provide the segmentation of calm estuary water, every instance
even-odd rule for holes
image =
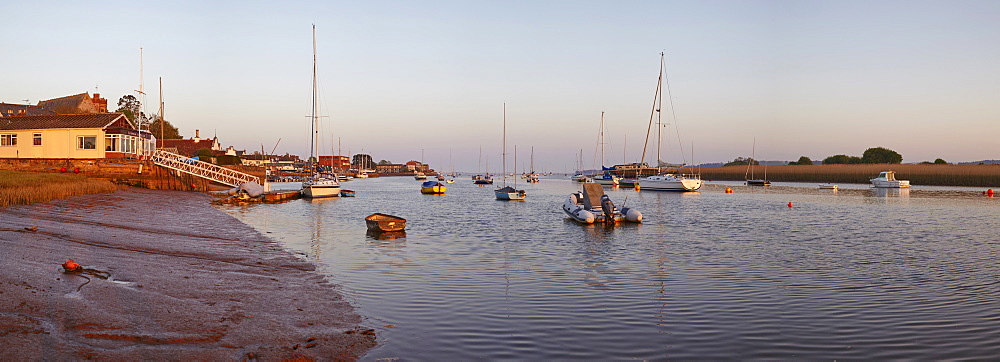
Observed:
[[[286,248],[318,264],[378,333],[379,343],[364,359],[397,358],[404,360],[529,360],[574,359],[600,360],[731,359],[1000,359],[1000,233],[1000,199],[986,198],[978,189],[917,186],[909,190],[874,190],[865,185],[842,185],[839,191],[819,190],[816,184],[777,183],[769,188],[747,188],[737,183],[710,183],[699,193],[671,193],[605,188],[615,202],[639,209],[646,219],[642,225],[626,224],[613,228],[582,226],[566,219],[560,207],[565,197],[581,186],[561,177],[521,186],[529,192],[526,202],[494,201],[493,186],[477,187],[464,175],[442,195],[422,195],[413,178],[377,178],[345,183],[358,197],[321,200],[299,200],[273,205],[223,206],[229,213],[278,241]],[[363,217],[377,211],[407,218],[406,238],[379,240],[367,235]],[[298,183],[278,186],[297,190]],[[723,193],[725,187],[734,187],[735,194]]]

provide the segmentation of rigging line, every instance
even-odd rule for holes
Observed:
[[[681,152],[682,159],[686,165],[687,159],[680,139],[679,132],[679,127],[677,122],[677,118],[675,112],[675,108],[672,101],[672,97],[671,90],[669,84],[669,78],[664,65],[664,70],[663,75],[665,80],[665,84],[667,88],[668,96],[668,102],[670,106],[671,116],[672,120],[674,124],[675,134],[677,138],[679,147]]]

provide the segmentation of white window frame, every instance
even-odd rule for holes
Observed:
[[[77,146],[77,150],[97,150],[97,135],[81,135],[76,137],[78,138]],[[87,148],[86,142],[88,138],[92,138],[93,140],[91,147]]]
[[[106,134],[105,137],[105,152],[121,152],[119,148],[121,135],[117,134]]]
[[[5,147],[17,147],[17,133],[5,133],[0,135],[0,146]]]

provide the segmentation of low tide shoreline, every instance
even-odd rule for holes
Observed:
[[[310,263],[298,259],[255,230],[209,205],[211,197],[200,193],[131,189],[114,193],[89,195],[0,210],[0,335],[4,357],[21,360],[112,359],[132,360],[161,359],[320,359],[355,360],[376,344],[374,332],[361,326],[362,319]],[[98,273],[79,275],[64,274],[59,265],[69,258]],[[108,280],[97,277],[109,273]]]

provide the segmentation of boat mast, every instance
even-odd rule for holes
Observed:
[[[163,117],[164,109],[163,95],[162,84],[162,77],[159,77],[159,113],[160,123],[161,145],[163,145],[162,140],[164,137],[164,115]]]
[[[506,166],[506,116],[505,103],[503,103],[503,133],[502,140],[503,144],[502,151],[502,175],[504,185],[506,188],[506,177],[507,179]]]
[[[662,88],[664,68],[664,53],[661,51],[661,62],[656,89],[654,96],[653,105],[647,130],[646,138],[644,143],[643,152],[640,161],[641,163],[645,163],[645,158],[654,118],[660,112],[660,108]],[[659,166],[657,163],[657,169]]]
[[[316,29],[315,24],[312,24],[313,55],[312,84],[311,117],[312,123],[310,144],[310,156],[309,160],[314,176],[316,173],[316,164],[318,152],[318,143],[316,142],[318,135],[317,101],[317,54]]]

